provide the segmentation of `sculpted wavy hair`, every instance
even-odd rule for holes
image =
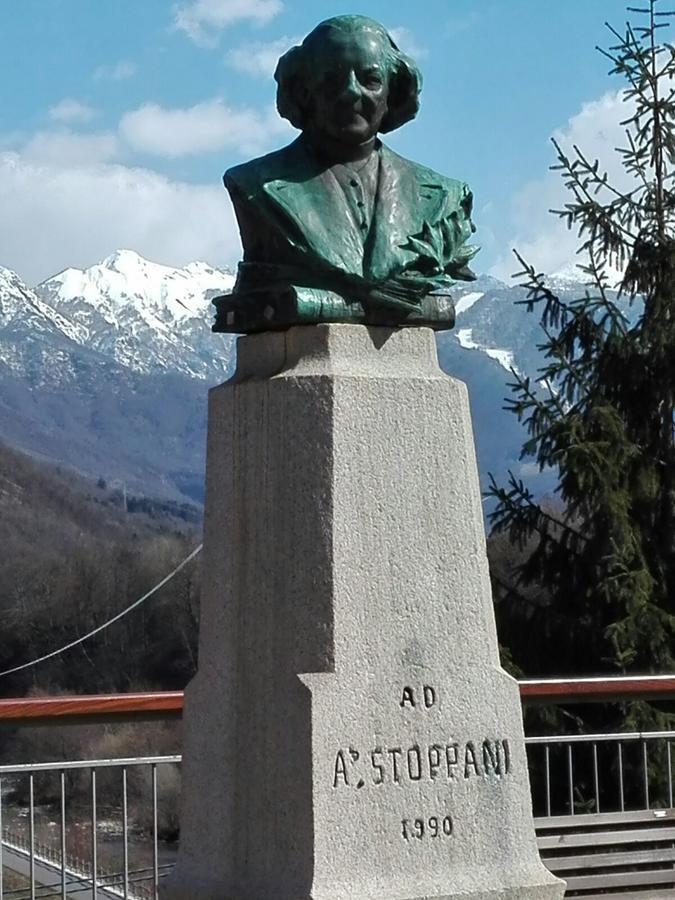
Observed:
[[[321,47],[322,39],[330,30],[348,31],[365,30],[372,31],[382,39],[385,60],[389,69],[388,110],[380,128],[383,133],[391,132],[414,118],[419,110],[419,96],[422,86],[421,72],[411,58],[401,52],[391,36],[382,25],[367,17],[350,15],[335,17],[322,22],[306,37],[301,45],[293,47],[279,60],[274,77],[278,84],[277,97],[277,107],[280,115],[290,121],[292,125],[301,130],[306,129],[310,108],[310,97],[308,86],[311,82],[312,62],[317,44]]]

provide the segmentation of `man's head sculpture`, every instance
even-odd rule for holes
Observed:
[[[227,171],[224,180],[237,214],[245,254],[233,293],[216,299],[217,315],[214,330],[240,332],[262,331],[323,322],[353,322],[394,327],[421,325],[448,329],[454,324],[454,309],[448,290],[453,281],[474,279],[467,263],[478,249],[465,244],[473,229],[470,218],[472,199],[468,186],[400,157],[381,143],[376,135],[391,132],[417,116],[422,77],[415,63],[400,51],[384,26],[363,16],[339,16],[320,23],[301,43],[282,56],[276,69],[278,111],[302,133],[290,146]]]
[[[300,46],[292,48],[280,59],[275,75],[278,84],[277,105],[280,115],[301,131],[319,131],[333,137],[341,136],[349,143],[362,143],[379,133],[388,133],[402,126],[417,115],[423,77],[414,62],[401,52],[385,28],[374,20],[360,16],[340,16],[323,22],[310,33]],[[363,107],[362,116],[355,112],[356,103]]]

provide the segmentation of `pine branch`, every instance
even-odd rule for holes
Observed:
[[[568,155],[555,139],[556,165],[569,195],[558,215],[578,233],[586,285],[583,295],[571,300],[547,286],[546,279],[516,253],[526,298],[516,301],[538,312],[543,336],[539,348],[546,358],[536,376],[546,393],[534,381],[515,373],[507,406],[527,428],[520,459],[534,459],[541,470],[554,466],[559,472],[558,494],[565,506],[560,515],[546,513],[526,486],[510,471],[506,487],[500,488],[491,475],[489,494],[497,503],[489,518],[496,531],[506,531],[522,548],[529,537],[536,538],[519,570],[522,583],[541,586],[550,595],[553,612],[569,602],[569,590],[573,589],[578,632],[597,655],[610,655],[618,665],[651,665],[672,659],[675,627],[675,297],[675,48],[660,41],[660,30],[673,16],[657,9],[657,0],[648,0],[641,11],[648,20],[621,32],[609,26],[615,44],[603,54],[611,61],[611,72],[624,78],[626,144],[618,151],[628,181],[610,180],[609,169],[575,145]],[[622,296],[644,301],[644,311],[633,325],[616,300]],[[623,271],[614,295],[608,272],[611,265]],[[607,654],[605,640],[615,649]]]
[[[608,172],[605,170],[601,176],[599,173],[599,160],[596,159],[592,164],[578,146],[574,143],[573,148],[576,154],[578,160],[581,164],[583,169],[589,176],[590,180],[589,184],[594,183],[596,196],[603,189],[614,195],[616,199],[620,200],[624,203],[638,206],[638,204],[632,196],[637,192],[637,188],[627,193],[621,191],[613,186],[608,179]],[[557,143],[553,140],[554,145]]]
[[[499,602],[507,602],[512,597],[516,598],[522,604],[533,608],[537,606],[531,599],[527,597],[512,584],[508,584],[502,579],[491,569],[490,574],[491,580],[499,586],[504,591],[504,595]]]
[[[578,397],[587,393],[589,388],[588,381],[584,376],[584,367],[580,366],[577,361],[571,361],[564,345],[560,338],[555,336],[542,325],[542,329],[548,340],[546,346],[546,356],[555,360],[554,364],[542,368],[538,371],[542,376],[541,380],[548,383],[560,381],[569,405],[578,402]],[[559,421],[569,414],[569,408],[564,407],[549,386],[549,390],[556,401],[555,406]]]
[[[488,515],[488,519],[496,532],[504,531],[516,524],[529,534],[536,532],[547,539],[561,543],[550,531],[551,527],[584,542],[589,539],[579,530],[546,512],[535,502],[532,494],[510,469],[508,473],[510,490],[499,487],[492,473],[488,473],[489,485],[484,497],[497,499],[499,505]]]
[[[617,330],[622,337],[625,337],[627,330],[628,320],[618,307],[615,302],[611,301],[607,295],[607,278],[606,274],[597,261],[594,248],[590,248],[588,266],[581,266],[582,271],[589,275],[600,293],[599,299],[601,307],[605,313],[606,317],[610,319],[613,328]],[[589,295],[588,300],[592,299]]]
[[[542,400],[531,388],[531,381],[529,377],[522,377],[518,372],[513,372],[516,381],[507,385],[515,394],[519,394],[520,398],[506,398],[504,409],[515,414],[519,421],[524,421],[529,434],[538,437],[548,428],[552,427],[556,420],[549,407],[554,404],[551,400],[547,402]]]
[[[566,204],[565,210],[557,212],[560,216],[567,219],[569,228],[575,222],[581,221],[580,232],[589,231],[595,239],[597,228],[601,228],[607,242],[615,251],[624,246],[621,239],[622,235],[630,247],[636,237],[616,220],[615,214],[617,202],[604,206],[597,201],[589,187],[596,175],[592,172],[586,172],[579,160],[571,162],[556,139],[551,140],[557,152],[559,163],[551,168],[563,171],[563,178],[567,177],[566,186],[574,194],[577,204]]]
[[[522,278],[526,279],[523,285],[527,294],[526,300],[517,300],[516,305],[526,305],[528,312],[532,312],[537,304],[545,301],[545,307],[541,317],[545,324],[555,327],[564,320],[565,316],[572,313],[570,305],[554,294],[546,284],[544,273],[537,273],[533,266],[527,263],[515,248],[513,252],[522,267],[521,271],[514,274],[513,278]]]

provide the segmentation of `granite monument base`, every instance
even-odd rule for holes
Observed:
[[[161,896],[171,900],[560,900],[564,886],[542,866],[535,843],[518,686],[499,666],[471,423],[465,386],[440,371],[432,330],[369,328],[357,325],[318,325],[240,338],[236,376],[210,394],[205,550],[199,672],[187,691],[180,851],[177,866]]]

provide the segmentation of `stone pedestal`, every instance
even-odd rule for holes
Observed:
[[[433,333],[426,329],[393,330],[352,325],[321,325],[239,339],[237,375],[211,392],[204,571],[199,670],[186,695],[182,828],[178,865],[162,896],[174,900],[552,900],[563,896],[563,885],[546,872],[536,851],[518,688],[499,666],[471,424],[465,386],[439,370]]]

